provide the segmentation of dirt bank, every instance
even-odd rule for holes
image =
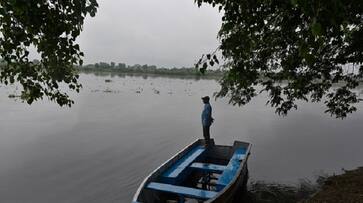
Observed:
[[[301,201],[304,203],[318,203],[322,202],[327,203],[363,203],[363,167],[353,170],[347,171],[343,174],[334,176],[331,176],[326,179],[318,192],[314,194],[311,198],[305,201]]]
[[[287,185],[276,183],[268,183],[261,181],[255,182],[251,181],[249,184],[247,193],[241,202],[256,203],[334,203],[363,203],[363,167],[353,170],[344,170],[342,174],[338,175],[325,176],[321,176],[314,182],[302,179],[298,185]]]

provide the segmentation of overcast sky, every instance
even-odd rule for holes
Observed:
[[[216,9],[204,4],[200,9],[192,0],[98,0],[99,6],[98,12],[94,18],[88,17],[85,22],[84,29],[79,39],[82,51],[85,53],[85,63],[93,63],[102,61],[107,62],[113,61],[117,63],[122,62],[132,65],[137,63],[144,64],[156,65],[160,67],[189,67],[193,65],[203,53],[214,51],[218,45],[217,35],[221,22],[221,16]]]

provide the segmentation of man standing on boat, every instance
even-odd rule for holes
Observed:
[[[210,99],[209,96],[204,96],[206,97],[202,97],[202,100],[204,104],[204,108],[202,112],[201,119],[202,117],[203,135],[206,142],[206,144],[208,144],[210,140],[210,127],[214,120],[212,117],[212,108],[209,102]]]

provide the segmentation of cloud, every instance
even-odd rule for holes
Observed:
[[[103,61],[108,62],[113,61],[117,63],[122,62],[129,64],[151,64],[163,67],[173,67],[192,66],[201,54],[213,51],[218,46],[217,33],[221,24],[221,16],[216,9],[206,5],[199,9],[193,0],[124,0],[120,1],[112,0],[99,0],[99,8],[98,12],[94,18],[87,17],[84,28],[79,40],[81,47],[85,54],[85,63],[93,63]]]

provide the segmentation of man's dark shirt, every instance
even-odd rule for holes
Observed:
[[[204,109],[203,109],[201,117],[202,117],[202,125],[205,126],[210,126],[212,122],[212,108],[210,104],[208,103],[207,102],[204,106]]]

